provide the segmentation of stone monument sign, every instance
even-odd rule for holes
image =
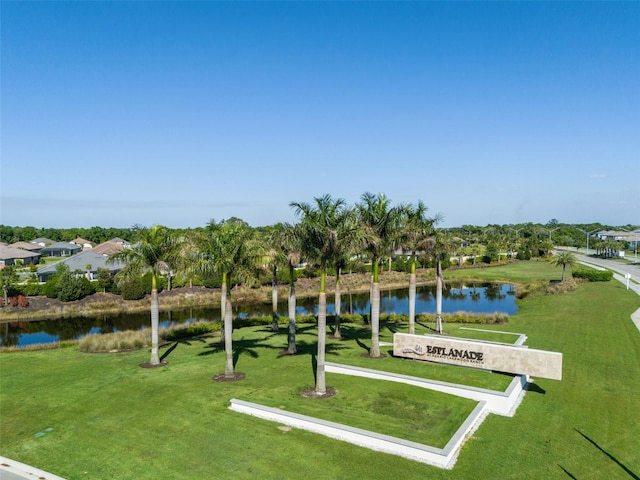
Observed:
[[[415,335],[399,333],[394,333],[394,356],[484,369],[503,372],[528,375],[559,380],[562,378],[562,353],[532,349],[526,347],[509,345],[435,335]]]

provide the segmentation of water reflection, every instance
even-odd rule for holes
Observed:
[[[85,335],[148,328],[150,321],[149,312],[93,318],[72,318],[44,321],[20,322],[10,322],[0,325],[0,342],[2,346],[24,346],[39,343],[48,343],[60,340],[78,339]],[[515,302],[515,291],[512,285],[504,284],[451,284],[443,293],[443,312],[448,313],[459,311],[483,313],[503,312],[509,314],[514,314],[518,311]],[[190,308],[167,312],[160,312],[160,326],[165,327],[198,321],[220,322],[220,308]],[[381,313],[407,314],[409,305],[408,288],[381,291]],[[369,293],[362,294],[342,294],[342,313],[369,314]],[[435,286],[418,286],[416,294],[416,313],[435,313]],[[263,316],[271,316],[271,304],[237,306],[233,307],[234,317]],[[313,297],[298,299],[296,311],[298,315],[317,314],[317,299]],[[327,297],[327,309],[329,314],[336,313],[332,297]],[[287,315],[287,306],[285,301],[279,305],[279,314]]]

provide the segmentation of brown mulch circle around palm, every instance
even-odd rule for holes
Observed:
[[[162,361],[158,364],[152,364],[148,362],[143,363],[139,364],[140,367],[145,368],[157,368],[166,366],[169,363],[166,361]]]
[[[309,387],[304,389],[301,395],[306,398],[328,398],[336,395],[337,391],[334,387],[326,387],[324,394],[320,394],[315,391],[315,387]]]
[[[366,352],[360,355],[361,357],[375,359],[382,359],[387,357],[387,355],[382,353],[378,356],[371,356],[371,354]]]
[[[246,378],[246,373],[236,372],[231,376],[227,376],[223,373],[213,376],[213,380],[217,382],[231,382],[238,381],[242,380]]]

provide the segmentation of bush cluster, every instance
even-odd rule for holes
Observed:
[[[608,281],[612,280],[613,276],[613,272],[609,270],[599,270],[588,268],[581,268],[573,271],[571,275],[575,278],[580,278],[585,279],[591,282],[601,282]]]

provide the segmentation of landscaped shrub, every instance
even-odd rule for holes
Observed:
[[[27,297],[26,297],[23,295],[18,295],[17,298],[17,306],[22,308],[26,308],[29,304]]]
[[[146,293],[144,285],[141,278],[131,278],[122,282],[119,287],[120,293],[123,299],[128,300],[138,300],[144,298]]]
[[[26,296],[31,296],[46,295],[45,288],[46,284],[30,283],[26,283],[15,286],[16,293]]]
[[[575,278],[580,278],[585,279],[591,282],[599,282],[608,281],[612,280],[613,276],[613,272],[609,270],[599,270],[588,268],[581,268],[573,271],[571,275]]]

